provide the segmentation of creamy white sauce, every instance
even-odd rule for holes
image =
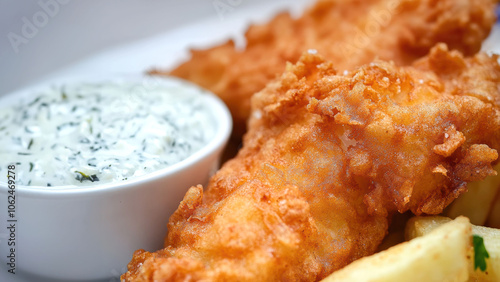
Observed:
[[[6,174],[8,164],[16,164],[16,181],[17,185],[38,186],[92,185],[125,180],[155,171],[184,160],[209,142],[214,135],[215,127],[213,118],[199,93],[194,93],[182,87],[173,88],[160,85],[144,87],[139,83],[119,83],[111,82],[100,84],[78,84],[52,88],[32,96],[28,100],[0,110],[0,174]]]

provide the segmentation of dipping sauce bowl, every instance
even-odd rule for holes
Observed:
[[[192,84],[178,79],[141,76],[123,77],[105,79],[73,78],[27,88],[0,98],[0,109],[8,104],[13,105],[22,98],[27,99],[48,87],[77,83],[106,83],[119,81],[136,84],[140,91],[147,91],[151,86],[169,89],[182,89],[187,92],[197,92],[196,99],[201,99],[207,109],[214,131],[207,143],[187,158],[163,168],[124,180],[105,182],[97,181],[83,185],[35,186],[16,185],[21,180],[10,178],[10,185],[8,175],[20,174],[16,159],[8,160],[8,167],[2,167],[0,179],[0,221],[3,235],[0,243],[1,263],[9,269],[10,262],[18,274],[24,272],[52,279],[73,280],[87,280],[117,278],[125,271],[134,251],[138,249],[152,251],[162,248],[169,217],[175,211],[187,190],[194,185],[207,183],[209,177],[218,167],[221,154],[231,132],[231,116],[225,105],[214,95]],[[10,138],[1,134],[0,138]]]

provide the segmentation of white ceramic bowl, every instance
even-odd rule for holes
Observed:
[[[17,219],[15,233],[15,266],[17,272],[25,272],[53,279],[74,280],[106,279],[117,277],[126,270],[126,266],[136,249],[156,250],[162,247],[167,230],[168,219],[178,206],[188,188],[193,185],[206,183],[210,175],[218,165],[218,160],[229,137],[232,125],[229,110],[215,95],[204,92],[203,97],[208,104],[212,114],[217,123],[215,137],[204,147],[183,161],[147,175],[122,182],[75,188],[18,186],[15,190],[15,214]],[[5,175],[0,177],[0,191],[0,244],[1,262],[4,267],[9,262],[6,254],[9,254],[8,238],[11,233],[5,228],[10,224],[7,211],[8,191]],[[28,88],[8,95],[0,99],[0,105],[4,106],[7,101],[12,101],[48,86],[44,84]],[[153,83],[161,83],[167,85],[177,85],[200,90],[197,86],[172,78],[159,80],[155,78]],[[90,80],[79,78],[73,78],[59,81],[65,83]],[[151,82],[151,78],[147,78],[134,76],[128,79]],[[101,78],[96,81],[109,81]]]

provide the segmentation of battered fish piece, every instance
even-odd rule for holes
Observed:
[[[500,67],[495,56],[481,54],[466,59],[457,51],[450,51],[442,44],[434,48],[430,54],[410,67],[397,67],[393,62],[377,61],[344,75],[334,69],[334,64],[311,52],[304,54],[296,65],[288,64],[285,73],[252,98],[252,113],[243,147],[236,158],[227,162],[211,180],[205,192],[200,185],[189,189],[178,209],[170,219],[164,249],[153,253],[137,250],[122,279],[128,281],[316,281],[357,259],[373,253],[386,234],[391,215],[410,210],[416,214],[438,214],[454,199],[465,190],[467,183],[495,173],[491,164],[497,160],[500,147]]]
[[[246,33],[247,44],[244,51],[236,50],[232,41],[207,50],[193,50],[191,59],[171,71],[152,71],[153,74],[168,74],[189,80],[217,94],[228,105],[234,120],[234,137],[240,138],[246,130],[246,123],[250,113],[250,97],[283,72],[287,61],[295,64],[305,50],[314,49],[333,62],[338,71],[348,70],[370,62],[377,58],[394,62],[398,65],[410,65],[417,59],[427,54],[434,45],[441,42],[447,43],[450,48],[458,50],[467,55],[472,55],[479,51],[483,40],[487,37],[495,21],[494,8],[495,0],[320,0],[299,19],[292,19],[288,13],[281,13],[268,24],[251,26]]]

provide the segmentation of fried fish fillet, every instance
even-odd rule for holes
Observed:
[[[436,43],[444,42],[452,49],[456,49],[467,55],[472,55],[479,51],[482,41],[487,37],[495,20],[494,11],[494,0],[320,0],[301,17],[295,20],[287,13],[280,14],[267,24],[251,26],[246,33],[246,46],[244,51],[237,50],[232,41],[207,50],[193,50],[191,59],[171,71],[153,71],[154,74],[168,74],[189,80],[217,94],[228,105],[234,120],[234,137],[241,137],[246,130],[246,123],[250,113],[250,97],[284,71],[286,62],[296,63],[303,52],[309,49],[315,49],[326,58],[332,61],[339,72],[368,63],[377,58],[394,62],[399,65],[409,65],[415,60],[427,54]]]
[[[373,253],[386,234],[391,215],[410,210],[416,214],[437,214],[466,189],[466,184],[496,173],[491,166],[497,159],[500,146],[500,67],[495,56],[480,54],[468,59],[442,44],[435,47],[428,56],[407,67],[399,67],[390,62],[376,61],[348,73],[336,70],[333,63],[311,52],[304,54],[296,65],[288,64],[285,73],[252,98],[252,113],[243,147],[235,159],[228,161],[211,179],[205,193],[200,185],[190,188],[178,209],[170,219],[164,249],[152,253],[141,250],[136,251],[122,280],[130,281],[316,281],[357,259]]]

